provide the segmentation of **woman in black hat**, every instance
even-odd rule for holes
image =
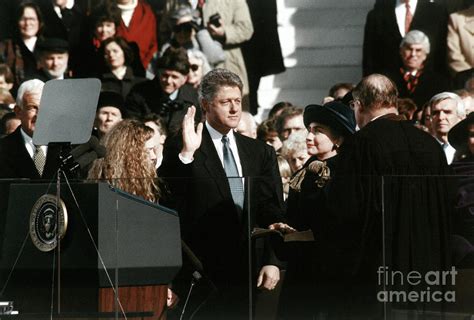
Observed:
[[[345,139],[354,133],[356,128],[354,114],[350,107],[340,102],[335,101],[322,105],[310,105],[306,107],[304,114],[304,122],[308,132],[306,140],[308,151],[311,157],[300,170],[295,173],[290,183],[290,190],[287,205],[287,221],[289,225],[300,231],[312,229],[316,242],[302,242],[294,244],[287,251],[292,253],[288,257],[288,265],[280,303],[279,314],[282,319],[313,319],[324,307],[325,300],[321,290],[316,290],[320,285],[317,276],[323,266],[321,259],[323,249],[319,244],[324,237],[324,233],[328,231],[325,205],[326,195],[326,187],[334,173],[335,162],[338,149]]]
[[[465,119],[458,123],[449,131],[448,136],[449,143],[456,149],[455,160],[451,165],[455,173],[458,177],[457,179],[458,185],[455,210],[452,226],[454,235],[452,245],[454,262],[456,266],[461,267],[472,268],[474,264],[474,217],[472,213],[474,210],[474,183],[472,179],[474,171],[474,113],[470,113]]]
[[[448,136],[449,143],[456,149],[455,161],[464,162],[474,162],[474,113],[470,113],[466,118],[457,124],[449,131]]]

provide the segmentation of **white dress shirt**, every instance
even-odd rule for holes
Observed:
[[[447,163],[450,165],[453,161],[455,154],[456,151],[454,147],[452,147],[447,141],[446,143],[437,139],[438,141],[441,145],[445,154],[447,159]]]
[[[206,121],[205,125],[210,135],[222,165],[223,168],[224,166],[223,151],[222,134],[216,130]],[[239,174],[239,176],[243,176],[241,163],[237,147],[233,130],[231,130],[226,134],[229,139],[229,146],[231,150],[235,160]],[[181,163],[188,164],[194,160],[183,157],[180,153],[178,158],[183,162]]]
[[[26,149],[32,159],[33,159],[34,153],[35,153],[36,147],[33,143],[33,141],[31,137],[25,133],[23,129],[21,128],[20,127],[21,135],[22,135],[25,146]],[[40,146],[40,147],[43,151],[46,158],[48,146]]]
[[[62,19],[61,7],[55,5],[54,8],[54,10],[58,16],[58,17]],[[72,9],[75,3],[74,4],[74,0],[67,0],[66,6],[64,6],[68,9]]]
[[[397,0],[395,8],[395,11],[397,22],[401,36],[404,37],[405,35],[405,26],[406,10],[405,1],[403,0]],[[414,17],[418,0],[409,0],[410,10],[411,14],[412,12],[412,17]]]

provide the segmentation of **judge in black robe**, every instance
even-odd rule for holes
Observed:
[[[411,270],[424,275],[429,271],[437,271],[451,269],[449,248],[450,218],[453,203],[449,195],[451,188],[445,176],[450,172],[445,156],[439,144],[428,134],[416,128],[397,114],[396,104],[397,90],[393,83],[382,75],[374,74],[363,79],[354,90],[352,103],[358,125],[361,129],[345,142],[340,151],[336,172],[328,191],[328,205],[331,209],[328,236],[321,245],[326,247],[325,270],[326,278],[334,283],[334,289],[331,313],[337,316],[366,319],[382,317],[384,304],[380,292],[384,290],[405,291],[426,291],[429,286],[424,280],[417,286],[390,280],[387,287],[383,286],[383,275],[390,276],[392,271],[400,271],[405,278]],[[388,307],[400,307],[404,309],[416,309],[422,312],[427,308],[440,311],[443,302],[431,304],[418,300],[412,303],[388,303]],[[444,289],[432,285],[431,291]]]

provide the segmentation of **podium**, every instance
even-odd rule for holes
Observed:
[[[151,302],[142,300],[159,300],[160,306],[166,305],[166,287],[156,288],[156,285],[169,284],[182,266],[181,241],[178,214],[174,211],[162,206],[153,204],[114,188],[105,183],[73,183],[69,186],[61,185],[61,197],[67,209],[67,230],[57,249],[47,252],[40,251],[33,242],[30,233],[30,213],[37,199],[47,193],[55,195],[56,185],[36,183],[11,183],[10,188],[0,260],[0,289],[5,288],[0,300],[13,301],[16,310],[23,314],[33,313],[48,314],[54,309],[57,313],[73,313],[116,312],[118,304],[115,300],[113,287],[132,294],[135,306],[149,306]],[[138,297],[133,288],[144,288],[141,292],[151,292],[151,295]],[[161,310],[127,310],[124,305],[125,312],[161,312]],[[123,300],[130,300],[130,297],[119,297]]]

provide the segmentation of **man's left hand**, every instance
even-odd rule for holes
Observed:
[[[276,286],[278,283],[280,279],[280,273],[279,268],[273,265],[264,265],[260,271],[257,282],[257,287],[268,290],[273,290]]]
[[[224,28],[222,19],[218,20],[220,21],[221,25],[218,27],[210,23],[207,24],[207,27],[210,34],[215,38],[223,38],[225,34],[225,30]]]

